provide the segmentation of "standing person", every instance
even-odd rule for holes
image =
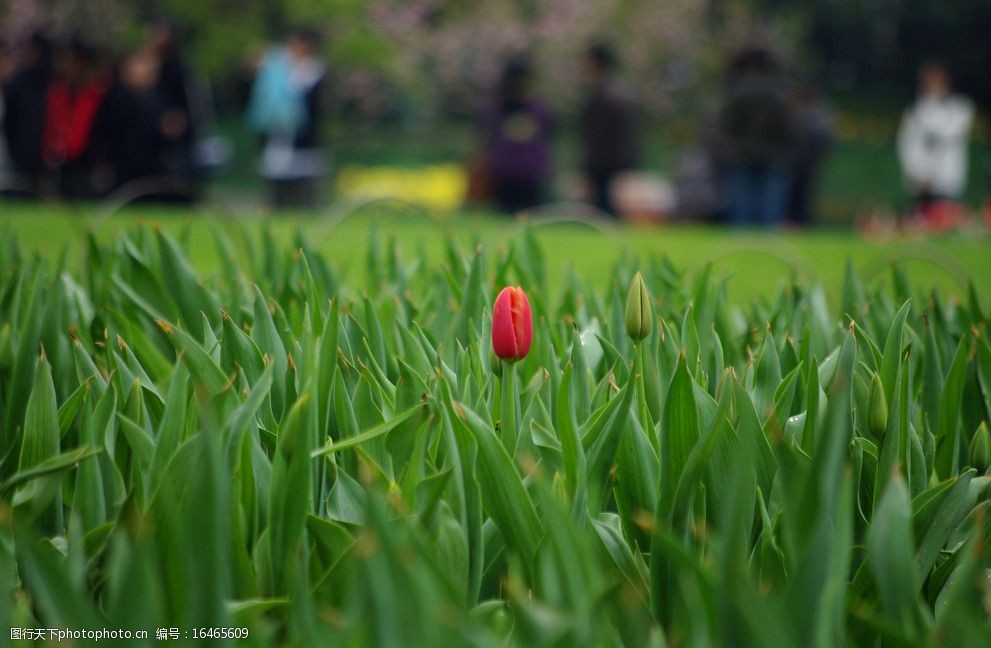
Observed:
[[[737,225],[775,226],[785,221],[790,179],[788,165],[793,143],[793,125],[785,88],[776,59],[767,49],[756,47],[745,50],[734,57],[731,67],[727,100],[722,111],[720,121],[721,140],[726,160],[728,215],[731,223]]]
[[[930,221],[942,214],[941,203],[958,201],[964,193],[967,176],[967,143],[974,115],[973,103],[965,97],[952,92],[952,82],[947,68],[939,62],[928,62],[919,69],[919,96],[903,115],[897,138],[898,153],[904,175],[915,203],[916,215]]]
[[[196,195],[196,175],[194,155],[194,144],[202,126],[195,110],[194,83],[190,72],[181,56],[180,28],[174,23],[163,20],[151,24],[149,28],[150,47],[158,62],[157,80],[155,89],[161,108],[159,131],[162,137],[160,154],[163,171],[181,191],[174,197],[190,199]]]
[[[321,148],[320,121],[323,115],[321,98],[326,68],[318,57],[319,35],[310,29],[296,29],[285,45],[269,51],[262,60],[252,88],[248,111],[248,126],[263,136],[264,146],[260,163],[260,173],[270,184],[272,206],[278,209],[287,208],[315,209],[318,202],[318,185],[326,170],[325,151]]]
[[[162,129],[162,116],[166,110],[164,101],[157,90],[158,74],[158,60],[152,52],[145,50],[123,55],[117,66],[115,83],[103,102],[95,128],[98,138],[105,143],[109,171],[107,180],[111,189],[118,189],[136,180],[156,178],[160,183],[165,172],[162,150],[167,138]],[[162,189],[158,187],[149,187],[139,192],[143,197],[161,197]]]
[[[44,167],[42,152],[42,141],[45,125],[47,91],[52,77],[53,48],[49,39],[43,33],[36,33],[30,37],[23,63],[3,87],[4,108],[2,127],[6,139],[12,178],[3,192],[8,196],[36,196],[40,190],[40,182]]]
[[[807,83],[800,86],[793,95],[793,108],[795,131],[794,155],[792,165],[792,175],[787,212],[792,222],[798,225],[809,225],[814,219],[814,205],[819,173],[823,162],[827,156],[833,140],[833,117],[828,107],[811,83]]]
[[[497,96],[485,116],[484,125],[488,165],[493,194],[500,209],[510,213],[534,207],[543,202],[547,184],[552,170],[552,152],[551,139],[553,120],[549,109],[532,95],[532,75],[529,66],[521,61],[513,61],[505,67],[499,86]]]
[[[599,209],[612,216],[616,216],[611,190],[612,182],[617,174],[635,168],[639,161],[638,126],[634,100],[630,91],[621,84],[616,74],[616,60],[611,50],[603,45],[594,45],[588,49],[583,60],[583,68],[587,89],[579,119],[583,153],[583,165],[594,205]]]
[[[98,152],[93,143],[94,125],[105,96],[111,85],[109,76],[100,68],[97,49],[80,39],[74,39],[68,48],[61,73],[49,85],[46,96],[44,130],[42,141],[42,153],[45,165],[55,172],[59,194],[68,198],[96,198],[104,188],[96,177],[99,166],[96,156]]]

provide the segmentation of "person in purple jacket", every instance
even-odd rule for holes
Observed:
[[[488,166],[493,196],[500,209],[512,213],[537,206],[544,201],[547,184],[551,176],[553,159],[552,146],[553,117],[547,106],[533,97],[531,88],[532,72],[524,61],[512,61],[504,69],[496,97],[485,116],[485,137]]]

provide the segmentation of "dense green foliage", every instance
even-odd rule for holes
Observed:
[[[988,636],[991,540],[987,421],[991,413],[991,357],[987,321],[974,290],[962,301],[923,291],[895,267],[889,285],[865,285],[848,270],[837,310],[817,283],[789,282],[773,297],[735,306],[711,266],[689,277],[661,257],[619,262],[608,290],[576,274],[552,286],[540,244],[528,229],[514,240],[465,249],[451,239],[441,265],[371,235],[365,287],[349,281],[301,235],[291,248],[246,228],[237,244],[214,229],[226,273],[204,280],[187,258],[188,237],[142,227],[107,241],[89,238],[83,270],[23,253],[10,236],[0,247],[0,627],[249,627],[252,645],[876,645],[977,645]],[[535,316],[533,349],[516,365],[497,365],[489,350],[489,316],[496,291],[509,283],[526,288]],[[636,317],[639,346],[627,338],[626,289],[638,269],[652,298],[650,327]]]

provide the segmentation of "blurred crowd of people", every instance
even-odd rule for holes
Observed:
[[[206,84],[196,78],[182,60],[180,30],[165,21],[150,24],[138,46],[112,57],[79,37],[58,44],[39,33],[21,46],[0,48],[0,172],[5,196],[52,196],[91,199],[122,192],[125,199],[195,200],[204,176],[227,156],[223,142],[212,136],[212,107]],[[767,47],[748,47],[730,59],[718,108],[708,119],[700,108],[698,142],[678,157],[664,208],[665,214],[760,227],[814,221],[818,179],[833,142],[833,115],[813,83],[797,83]],[[308,27],[296,29],[253,60],[245,121],[260,147],[257,171],[270,187],[269,201],[275,208],[314,208],[321,202],[319,189],[331,166],[322,126],[327,117],[323,98],[328,84],[319,31]],[[469,167],[468,200],[485,201],[510,214],[549,202],[556,173],[555,144],[560,121],[536,90],[534,70],[525,58],[509,61],[480,115],[481,151]],[[623,191],[643,165],[645,121],[635,88],[624,82],[621,63],[609,45],[591,45],[576,64],[576,81],[584,90],[575,122],[585,200],[603,214],[615,217],[629,214]],[[974,111],[971,101],[954,93],[947,67],[933,61],[921,68],[918,100],[905,112],[897,139],[897,152],[917,214],[926,219],[945,219],[964,192],[967,173],[967,147]]]
[[[829,111],[811,86],[789,87],[775,57],[765,48],[752,48],[739,53],[731,63],[722,107],[710,128],[703,128],[702,143],[687,153],[676,175],[674,211],[679,215],[727,221],[738,225],[775,225],[790,220],[804,224],[810,220],[817,175],[832,141],[832,119]],[[533,208],[546,200],[553,164],[553,118],[546,104],[533,94],[530,68],[516,60],[507,66],[498,94],[485,118],[486,173],[492,196],[505,211]],[[615,217],[623,208],[616,203],[623,175],[633,172],[641,165],[642,120],[634,90],[623,82],[615,55],[609,47],[600,44],[589,47],[580,65],[585,92],[577,121],[586,199],[603,213]]]
[[[820,176],[834,139],[834,116],[814,83],[790,81],[790,76],[769,48],[751,46],[736,53],[729,62],[720,104],[712,119],[699,118],[699,143],[683,153],[673,175],[673,187],[657,210],[668,216],[699,218],[741,226],[773,227],[786,224],[803,225],[813,222]],[[933,60],[920,68],[918,98],[904,113],[897,135],[897,151],[910,200],[913,221],[927,228],[943,229],[961,221],[961,203],[967,180],[967,150],[975,110],[970,99],[954,93],[948,67]],[[547,199],[554,166],[553,114],[533,90],[531,70],[521,61],[510,62],[484,122],[486,156],[471,177],[484,179],[490,195],[503,210],[510,212],[536,207]],[[590,46],[581,62],[584,96],[577,123],[586,199],[606,215],[617,216],[629,211],[622,203],[625,175],[634,174],[641,164],[642,120],[634,90],[623,83],[617,59],[607,46]]]
[[[39,31],[24,42],[0,47],[0,195],[6,198],[58,197],[72,200],[117,197],[120,201],[188,202],[198,199],[204,178],[230,161],[230,144],[216,133],[210,86],[187,66],[182,55],[181,30],[168,21],[150,23],[139,45],[116,54],[101,50],[80,35],[59,43]],[[257,171],[271,186],[271,203],[276,207],[316,207],[319,182],[327,173],[326,153],[320,138],[325,65],[316,54],[321,43],[317,30],[301,27],[266,52],[253,71],[246,126],[259,138],[262,151]]]
[[[712,126],[703,129],[702,142],[686,154],[676,173],[674,211],[681,215],[726,221],[741,225],[774,225],[789,220],[805,224],[811,218],[815,181],[832,139],[832,119],[829,111],[811,86],[789,87],[775,58],[765,48],[751,48],[736,55],[729,69],[724,102]],[[641,165],[642,127],[635,91],[622,81],[616,57],[606,45],[589,47],[581,63],[585,90],[578,123],[587,200],[604,213],[615,216],[623,209],[617,206],[618,180]],[[492,194],[505,211],[537,206],[544,199],[551,174],[553,145],[551,127],[553,120],[546,105],[532,94],[529,70],[517,61],[507,66],[504,81],[485,125]]]
[[[0,187],[7,198],[59,196],[70,199],[96,199],[120,192],[158,201],[188,201],[196,198],[201,168],[196,143],[210,116],[200,88],[180,56],[179,30],[167,21],[149,25],[139,46],[114,55],[105,52],[80,35],[59,43],[42,33],[33,34],[26,43],[5,46],[2,50],[0,109],[0,143],[5,152]]]

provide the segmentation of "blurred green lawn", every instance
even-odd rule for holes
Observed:
[[[832,299],[838,299],[847,257],[866,281],[890,281],[891,262],[899,259],[913,285],[924,290],[935,288],[961,296],[969,279],[974,281],[985,305],[991,300],[991,241],[986,234],[953,234],[932,239],[903,237],[880,242],[867,241],[850,232],[830,231],[759,232],[683,226],[651,227],[533,220],[535,234],[546,253],[548,275],[552,282],[562,281],[570,269],[604,287],[611,281],[613,264],[625,254],[645,260],[652,255],[667,255],[676,266],[694,273],[711,261],[718,276],[729,277],[730,296],[736,302],[773,294],[792,277],[821,280]],[[0,204],[0,237],[16,235],[26,249],[54,260],[68,250],[70,266],[84,262],[84,234],[92,229],[102,239],[147,223],[180,233],[189,228],[190,257],[199,270],[207,275],[224,271],[211,229],[226,231],[239,253],[244,254],[242,227],[256,238],[264,225],[270,227],[275,239],[289,245],[297,229],[301,227],[310,245],[324,254],[356,288],[363,285],[369,237],[373,225],[385,240],[396,239],[406,261],[413,260],[421,250],[430,263],[443,257],[445,233],[451,232],[466,250],[478,243],[494,251],[520,232],[521,221],[475,214],[438,218],[400,205],[378,204],[346,214],[340,212],[319,216],[266,216],[258,212],[226,215],[202,209],[133,208],[107,216],[94,207],[75,209],[57,205]]]

